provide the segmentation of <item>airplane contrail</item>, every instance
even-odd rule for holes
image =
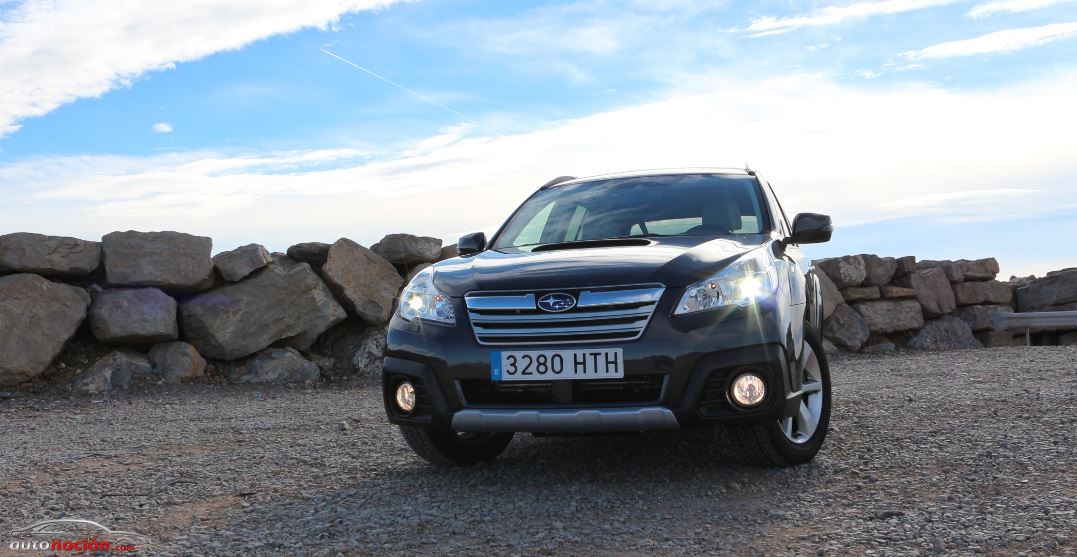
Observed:
[[[447,106],[372,71],[349,60],[323,48],[319,48],[320,51],[341,61],[373,77],[397,88],[423,101],[433,105],[492,133],[500,137],[501,135],[469,117]]]

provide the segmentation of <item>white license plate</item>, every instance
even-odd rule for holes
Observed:
[[[508,351],[491,353],[491,376],[493,381],[543,381],[567,379],[611,379],[624,377],[624,364],[622,348],[606,349],[537,351]]]

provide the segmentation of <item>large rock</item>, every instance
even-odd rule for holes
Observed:
[[[252,354],[278,341],[287,339],[290,345],[305,349],[322,333],[345,318],[346,314],[326,286],[308,265],[298,263],[286,258],[280,258],[239,283],[230,284],[193,296],[180,304],[180,317],[185,337],[203,356],[214,359],[232,360]]]
[[[949,282],[954,283],[958,283],[964,281],[964,276],[963,271],[960,265],[950,260],[925,260],[917,262],[917,270],[925,270],[933,268],[941,268]]]
[[[1024,343],[1018,340],[1013,333],[1006,331],[983,331],[985,332],[975,333],[975,337],[987,348],[1017,346]]]
[[[1058,344],[1061,346],[1077,346],[1077,331],[1072,332],[1067,332],[1059,335],[1058,340]]]
[[[993,315],[998,312],[1002,312],[1009,313],[1013,311],[1010,306],[998,305],[974,305],[960,307],[955,310],[952,315],[966,322],[972,330],[977,332],[991,330],[993,329]]]
[[[881,294],[883,298],[912,298],[916,297],[916,290],[904,287],[892,285],[888,285],[881,287]]]
[[[159,376],[167,383],[177,383],[203,376],[207,365],[206,361],[192,345],[179,341],[158,343],[149,351],[149,358],[155,375]]]
[[[235,383],[278,384],[284,384],[311,381],[317,381],[320,377],[320,371],[317,365],[303,357],[299,352],[292,348],[272,348],[263,351],[229,368],[229,380]]]
[[[932,267],[914,272],[895,279],[894,284],[900,287],[913,289],[916,293],[917,300],[922,307],[924,316],[930,319],[944,315],[956,309],[956,303],[953,289],[942,268]]]
[[[99,243],[68,237],[47,236],[33,233],[14,233],[0,236],[0,274],[11,273],[32,273],[41,275],[63,277],[80,277],[92,273],[100,263],[101,248]]]
[[[953,285],[953,290],[956,302],[959,306],[982,304],[1012,304],[1013,294],[1012,287],[1007,283],[996,281],[984,281],[982,282],[967,282]]]
[[[1053,306],[1057,306],[1077,302],[1077,270],[1069,270],[1062,272],[1055,273],[1039,279],[1033,280],[1018,288],[1016,292],[1018,311],[1024,312],[1049,310]]]
[[[860,287],[850,287],[841,291],[844,299],[846,303],[852,303],[861,301],[877,299],[881,297],[880,288],[877,286],[862,286]]]
[[[915,256],[904,256],[896,259],[895,262],[896,267],[894,276],[901,276],[915,271],[917,262]]]
[[[348,239],[342,238],[330,247],[328,259],[322,271],[326,281],[337,295],[348,310],[368,324],[377,325],[386,322],[390,317],[394,301],[403,284],[403,280],[393,266],[383,257]]]
[[[148,359],[143,355],[131,352],[117,351],[105,355],[99,359],[89,368],[85,370],[75,377],[72,383],[72,387],[75,391],[91,395],[109,391],[115,388],[126,389],[134,377],[146,376],[151,373],[152,368]]]
[[[850,255],[813,261],[813,265],[822,269],[833,282],[836,287],[840,289],[861,285],[867,276],[867,270],[864,258],[859,255]]]
[[[971,328],[962,320],[952,316],[943,316],[938,319],[930,321],[913,337],[905,344],[909,348],[920,350],[947,350],[973,348],[983,348],[982,343],[975,337]]]
[[[140,289],[112,289],[94,294],[89,316],[90,328],[95,337],[100,341],[107,344],[129,344],[150,343],[178,338],[179,332],[177,320],[177,304],[175,300],[156,288],[144,288]]]
[[[212,285],[214,264],[211,258],[212,242],[210,238],[175,232],[144,232],[128,231],[111,233],[104,236],[102,244],[106,277],[109,284],[117,286],[147,286],[176,291],[193,291],[207,288]]]
[[[843,297],[841,293],[830,278],[820,269],[816,269],[816,275],[819,279],[820,291],[822,297],[823,315],[823,319],[829,318],[835,309],[840,305],[844,303]]]
[[[890,282],[894,275],[897,269],[897,262],[895,258],[891,257],[880,257],[876,255],[868,254],[861,255],[865,263],[866,276],[862,284],[864,286],[883,286]]]
[[[450,244],[441,248],[439,256],[437,261],[441,261],[459,256],[459,253],[457,244]]]
[[[272,259],[269,252],[262,246],[258,244],[250,244],[230,251],[222,252],[212,258],[215,267],[222,278],[229,282],[236,282],[268,264]]]
[[[307,242],[297,244],[288,248],[287,252],[287,256],[295,261],[309,264],[316,272],[320,272],[328,257],[329,244],[320,242]]]
[[[835,309],[833,313],[824,323],[823,332],[824,337],[844,349],[852,351],[858,351],[870,336],[869,326],[862,316],[847,305],[843,304]]]
[[[965,281],[979,281],[994,280],[999,272],[999,263],[994,257],[974,260],[967,260],[963,259],[955,262],[961,269]]]
[[[924,323],[920,302],[913,300],[875,300],[858,303],[852,307],[863,317],[872,333],[888,333],[919,329]]]
[[[51,282],[34,274],[16,274],[0,277],[0,385],[13,385],[30,380],[43,372],[73,336],[85,318],[91,298],[84,290],[67,285]]]
[[[441,255],[442,241],[436,238],[428,237],[421,237],[408,234],[388,234],[369,249],[394,264],[408,266],[420,263],[431,263],[437,261]]]

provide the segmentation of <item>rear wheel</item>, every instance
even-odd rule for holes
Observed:
[[[514,435],[513,433],[463,433],[451,431],[433,431],[406,425],[400,425],[400,430],[405,440],[415,453],[431,463],[443,466],[464,466],[492,460],[501,454],[510,443]]]
[[[831,389],[828,363],[821,345],[813,331],[806,327],[804,349],[806,353],[802,370],[803,386],[798,396],[799,404],[794,414],[772,422],[729,428],[730,443],[734,445],[748,462],[756,465],[781,467],[798,465],[811,461],[821,448],[828,430],[831,404]]]

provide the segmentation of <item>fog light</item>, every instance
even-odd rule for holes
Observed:
[[[765,383],[759,375],[752,373],[744,373],[736,378],[732,383],[731,388],[731,396],[734,402],[739,405],[745,407],[750,407],[755,406],[761,403],[765,397],[766,393],[766,388]]]
[[[395,402],[399,409],[406,413],[412,412],[415,408],[415,404],[416,398],[414,386],[409,381],[403,381],[397,386],[395,394]]]

